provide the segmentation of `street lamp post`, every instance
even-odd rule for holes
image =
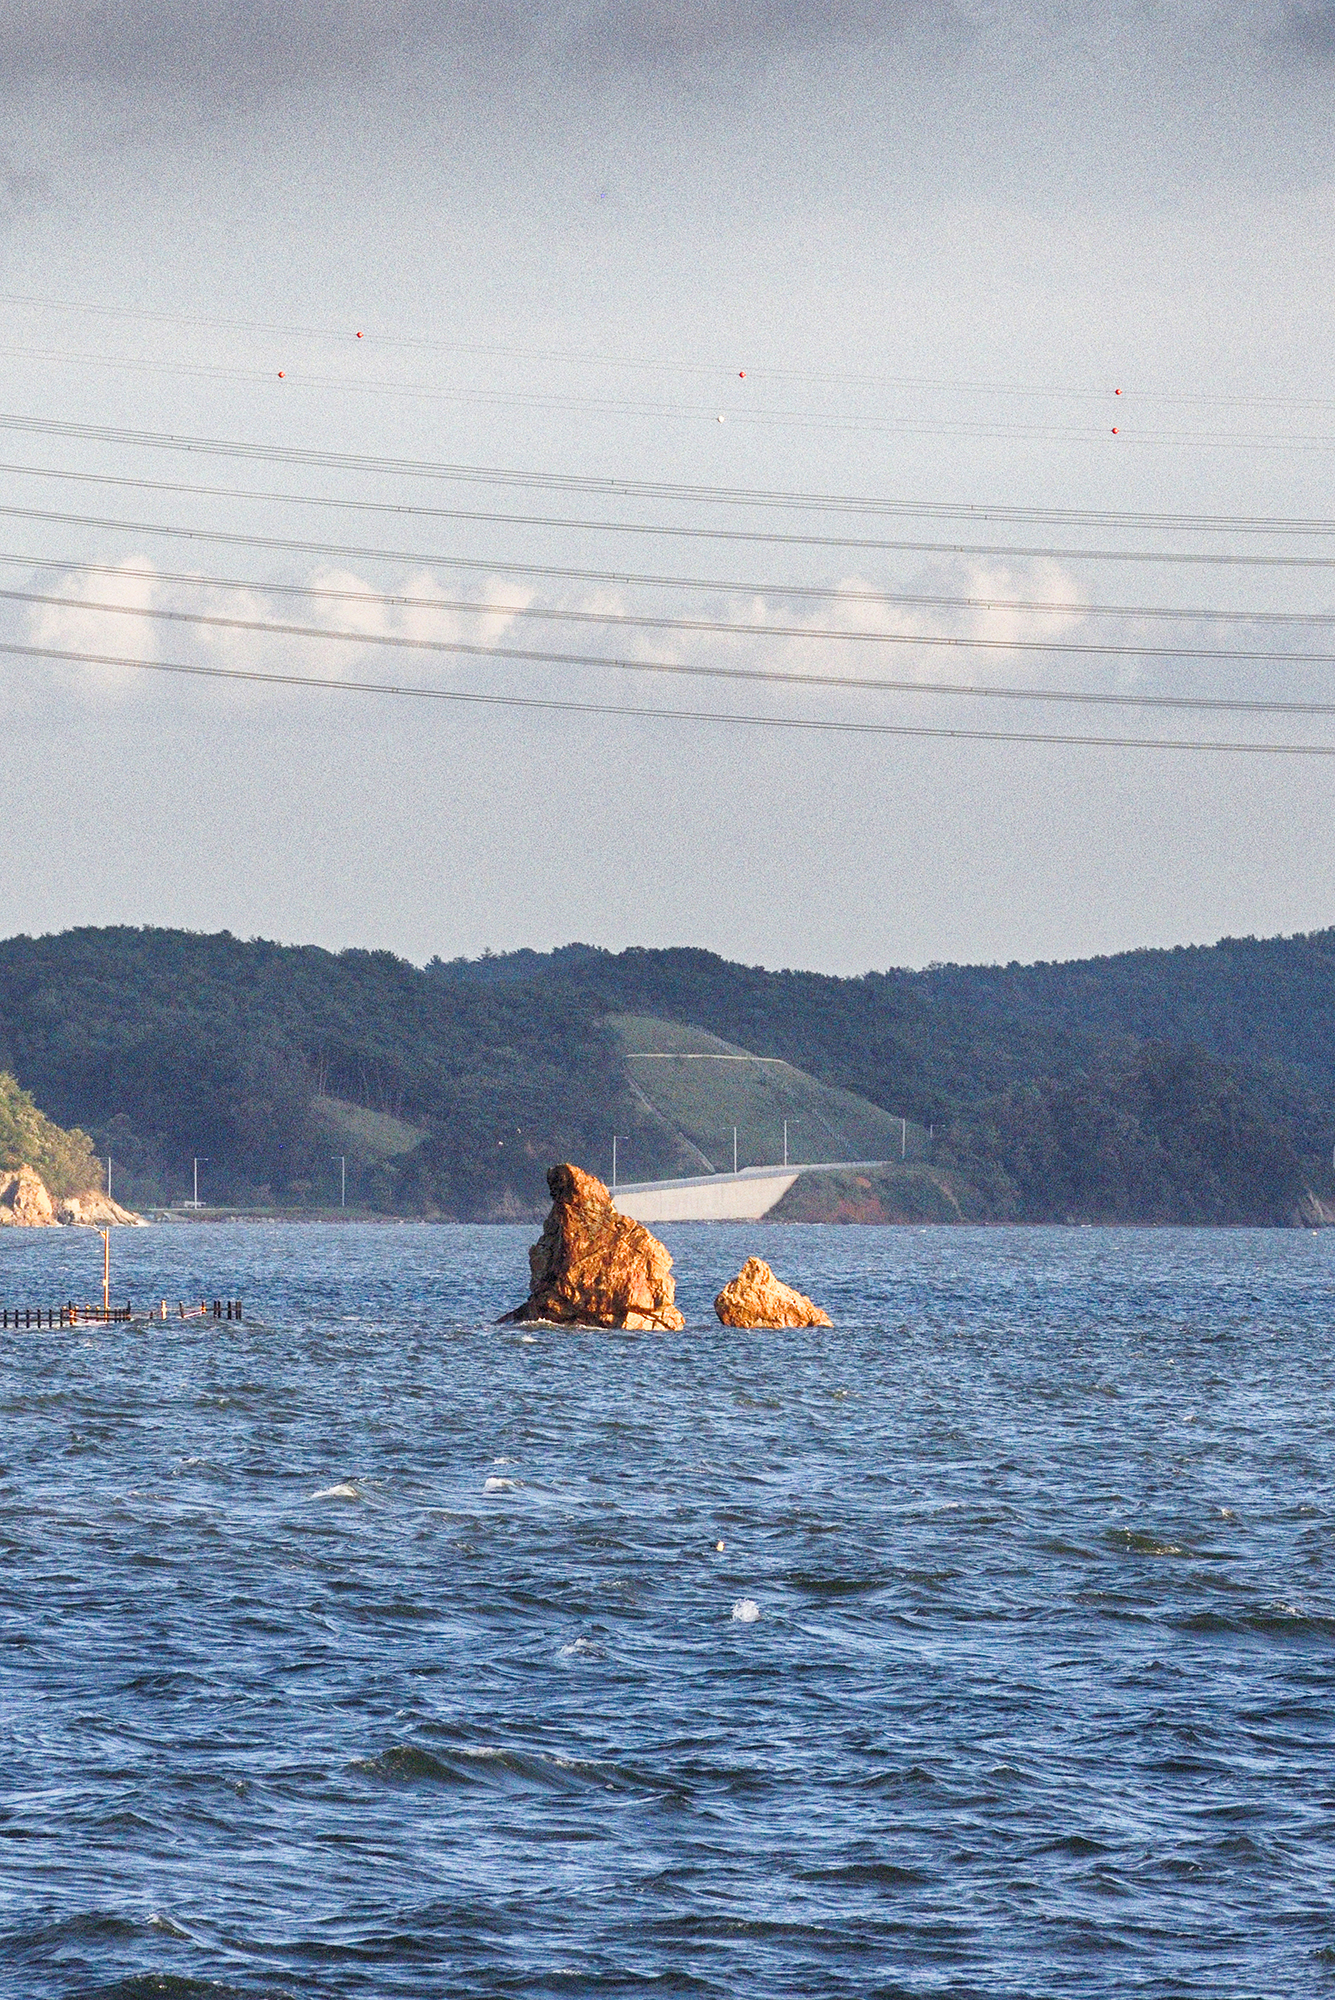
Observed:
[[[329,1157],[340,1162],[341,1169],[341,1207],[346,1209],[346,1156],[338,1155]]]
[[[193,1156],[193,1200],[191,1206],[197,1210],[200,1205],[198,1193],[198,1167],[202,1158],[207,1164],[211,1156]]]

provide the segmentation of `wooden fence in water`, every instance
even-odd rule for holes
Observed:
[[[66,1303],[56,1307],[0,1308],[0,1331],[53,1329],[88,1324],[140,1323],[147,1324],[176,1320],[205,1319],[239,1321],[243,1319],[242,1300],[214,1300],[187,1306],[179,1300],[173,1312],[165,1299],[149,1309],[136,1311],[128,1301],[124,1306]]]

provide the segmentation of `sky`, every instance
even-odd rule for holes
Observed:
[[[936,0],[642,4],[50,4],[7,8],[0,155],[0,770],[9,802],[0,935],[106,923],[165,924],[431,957],[565,943],[703,945],[744,961],[847,972],[936,961],[1029,960],[1323,927],[1335,920],[1334,758],[1018,739],[1046,736],[1335,747],[1330,665],[1335,655],[1335,362],[1329,280],[1335,248],[1335,4],[947,5]]]

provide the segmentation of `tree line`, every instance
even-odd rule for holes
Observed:
[[[1335,1079],[1335,937],[1233,942],[1191,953],[1142,953],[1049,967],[940,967],[851,978],[749,967],[694,949],[609,953],[587,945],[414,966],[386,952],[326,950],[161,929],[91,928],[0,942],[0,1062],[52,1119],[88,1133],[93,1150],[116,1158],[116,1195],[141,1206],[189,1195],[191,1158],[206,1157],[203,1193],[235,1205],[308,1205],[337,1199],[328,1114],[330,1101],[389,1113],[421,1131],[420,1144],[387,1158],[349,1144],[349,1201],[381,1212],[474,1218],[538,1213],[548,1163],[567,1156],[606,1175],[610,1133],[633,1134],[636,1177],[674,1171],[680,1152],[635,1096],[605,1015],[625,1011],[679,1020],[796,1066],[934,1130],[935,1160],[971,1191],[970,1212],[1014,1220],[1289,1222],[1302,1213],[1308,1188],[1330,1195],[1328,1108]]]

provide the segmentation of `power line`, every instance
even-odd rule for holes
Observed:
[[[291,494],[269,489],[242,489],[0,462],[0,472],[98,486],[210,498],[237,499],[474,524],[552,528],[594,533],[616,533],[885,553],[902,545],[871,538],[798,535],[782,531],[700,527],[688,525],[614,521],[425,506],[324,495]],[[1215,622],[1308,624],[1335,622],[1335,612],[1232,612],[1200,607],[1096,605],[1070,600],[1033,600],[849,589],[845,586],[748,584],[723,585],[753,594],[789,594],[935,608],[1003,610],[1067,615],[1160,618]],[[94,571],[98,565],[79,565]]]
[[[853,589],[840,585],[716,584],[698,580],[693,587],[703,590],[743,590],[749,595],[778,595],[923,608],[1054,613],[1082,617],[1109,616],[1216,623],[1321,626],[1335,624],[1335,610],[1306,612],[1232,611],[1203,607],[1087,604],[1073,600],[1031,600]],[[0,551],[0,566],[94,575],[246,593],[327,600],[401,608],[486,610],[474,600],[447,600],[440,597],[227,577],[202,573],[138,568],[121,564],[74,562],[67,558],[46,558]]]
[[[362,561],[380,561],[529,578],[713,592],[744,591],[765,595],[838,595],[831,590],[771,583],[761,584],[514,562],[400,549],[390,549],[86,515],[5,505],[0,507],[0,518],[270,550],[285,553],[329,556]],[[906,552],[981,556],[1043,558],[1306,570],[1335,570],[1335,556],[1237,554],[1178,550],[1159,552],[957,544],[908,540],[884,546]]]
[[[248,442],[0,413],[0,430],[187,453],[435,479],[610,496],[901,517],[1218,533],[1335,535],[1335,518],[1209,515],[1098,509],[1061,509],[980,503],[904,501],[864,496],[690,484],[587,475],[540,472]]]
[[[587,412],[690,422],[727,422],[742,426],[883,435],[959,437],[1011,440],[1057,439],[1108,444],[1116,436],[1122,449],[1135,445],[1260,450],[1331,450],[1335,435],[1291,432],[1226,431],[1216,425],[1209,430],[1150,431],[1122,421],[1118,426],[915,417],[908,418],[732,405],[722,414],[716,405],[688,405],[515,389],[443,388],[435,384],[373,377],[334,376],[292,369],[250,368],[7,344],[0,347],[0,354],[14,359],[188,379],[222,381],[274,387],[281,380],[286,394],[302,389],[394,397],[456,405]]]
[[[1123,659],[1220,662],[1253,665],[1335,665],[1335,653],[1263,652],[1224,648],[1183,648],[1036,640],[993,639],[934,634],[849,630],[648,616],[447,599],[417,600],[416,605],[481,617],[534,618],[575,623],[732,636],[888,644],[950,650],[1035,653]],[[499,658],[563,659],[576,664],[629,664],[567,655],[514,651],[498,646],[464,644],[403,635],[371,633],[258,619],[245,619],[166,607],[143,606],[0,588],[0,601],[13,601],[271,635],[327,639],[416,650],[482,653]],[[775,672],[746,674],[746,678],[777,679],[853,687],[883,687],[915,691],[926,684],[915,682],[872,682],[860,677],[807,676]],[[1163,706],[1231,706],[1227,703],[1164,700]],[[1324,705],[1280,704],[1297,712],[1326,713]],[[659,666],[654,671],[707,671]],[[1242,707],[1267,707],[1266,703],[1244,702]],[[951,688],[942,692],[984,692]],[[1135,706],[1142,697],[1123,698]]]
[[[450,341],[418,334],[389,334],[364,323],[356,328],[353,315],[344,326],[323,328],[249,319],[173,313],[79,301],[63,301],[30,294],[0,292],[0,303],[158,324],[257,333],[338,344],[356,343],[494,358],[557,362],[731,379],[736,361],[707,363],[638,356],[594,354],[576,349],[525,348],[507,344]],[[963,378],[882,375],[860,371],[783,368],[752,360],[745,371],[747,378],[1041,398],[1109,401],[1111,386],[1032,385]],[[1135,401],[1220,407],[1279,407],[1335,409],[1335,399],[1316,397],[1148,390],[1136,385],[1132,392]]]
[[[1268,743],[1224,740],[1108,737],[775,716],[739,712],[666,709],[531,696],[505,695],[166,662],[0,641],[0,652],[17,657],[95,665],[196,678],[429,700],[509,709],[727,725],[834,734],[1083,747],[1301,757],[1335,757],[1335,744]]]

